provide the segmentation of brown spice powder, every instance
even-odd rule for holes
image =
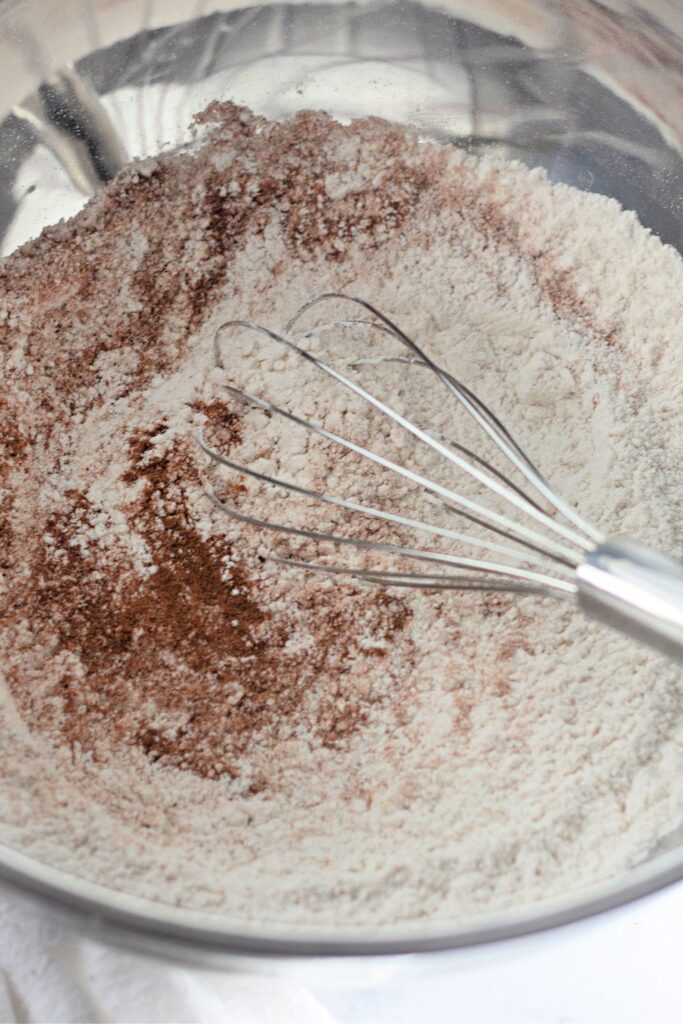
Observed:
[[[9,683],[22,714],[57,743],[69,743],[75,756],[108,757],[115,748],[135,746],[155,763],[187,769],[205,777],[239,776],[245,752],[298,728],[328,747],[338,746],[370,719],[377,696],[362,696],[348,682],[358,662],[381,667],[390,690],[392,674],[411,672],[410,607],[404,600],[379,593],[357,597],[347,585],[327,590],[310,583],[296,605],[275,615],[263,598],[258,565],[245,562],[224,536],[200,534],[196,524],[196,495],[203,487],[192,439],[164,441],[167,422],[137,422],[134,416],[123,444],[124,467],[120,479],[134,497],[122,509],[128,531],[143,543],[152,566],[142,575],[120,556],[83,542],[97,515],[85,488],[62,486],[57,510],[36,512],[36,524],[14,521],[9,504],[1,535],[3,565],[27,565],[27,572],[11,579],[8,619],[29,623],[35,642],[73,659],[56,657],[46,694],[19,666],[12,669]],[[188,358],[188,340],[231,288],[238,297],[240,283],[231,279],[233,263],[242,248],[276,222],[289,259],[343,267],[347,245],[368,254],[405,229],[428,249],[418,218],[437,214],[443,203],[473,227],[483,241],[476,258],[486,259],[505,249],[526,259],[558,316],[570,317],[596,333],[607,330],[592,323],[572,284],[528,246],[485,182],[478,190],[446,174],[447,152],[428,148],[418,163],[410,152],[417,144],[401,128],[370,120],[362,125],[363,138],[378,172],[331,196],[328,179],[344,169],[324,141],[351,132],[318,114],[306,114],[285,125],[270,124],[226,104],[210,108],[198,122],[204,134],[202,154],[181,153],[124,171],[74,222],[49,229],[0,267],[0,290],[13,298],[13,319],[0,320],[0,345],[7,354],[21,337],[23,358],[7,377],[16,399],[1,412],[2,472],[30,482],[32,472],[68,479],[70,430],[89,413],[118,401],[134,402],[156,377],[170,374]],[[195,402],[222,451],[242,442],[240,418],[219,400]],[[512,641],[507,638],[493,686],[502,694]],[[493,609],[496,599],[466,598],[462,606]],[[300,651],[290,643],[304,623],[310,643]],[[31,467],[34,444],[46,453],[38,471]],[[228,171],[213,164],[228,148],[232,155]],[[459,704],[459,729],[466,721],[471,701]],[[325,679],[327,690],[312,697],[318,679]],[[281,269],[281,253],[269,269],[276,277]]]
[[[119,745],[137,745],[151,761],[186,769],[209,778],[240,775],[240,756],[257,740],[264,743],[280,733],[285,723],[297,715],[308,687],[323,674],[331,690],[314,714],[314,728],[324,745],[334,745],[363,724],[369,710],[356,699],[343,700],[343,679],[349,662],[360,653],[354,629],[354,602],[345,608],[332,596],[313,595],[299,610],[316,642],[310,651],[293,655],[284,650],[289,635],[298,628],[296,619],[274,618],[260,606],[256,586],[243,566],[234,563],[230,545],[220,539],[203,540],[193,527],[186,494],[197,478],[193,456],[176,448],[159,456],[151,442],[164,433],[160,423],[145,433],[135,432],[130,439],[130,466],[125,475],[128,482],[144,481],[142,493],[130,510],[130,520],[151,550],[156,570],[145,581],[107,571],[71,543],[75,531],[87,521],[90,505],[82,493],[68,492],[69,512],[48,518],[47,529],[54,542],[49,551],[38,549],[33,566],[33,582],[16,596],[22,613],[32,624],[35,634],[56,632],[59,647],[76,655],[85,672],[78,677],[67,671],[52,686],[49,700],[38,706],[17,675],[11,687],[20,707],[33,718],[34,726],[56,732],[76,750],[97,760]],[[366,627],[381,640],[403,630],[411,614],[401,602],[377,593],[366,608]],[[207,408],[210,416],[237,435],[239,429],[234,416],[216,402]],[[363,652],[366,658],[385,654],[383,648]]]

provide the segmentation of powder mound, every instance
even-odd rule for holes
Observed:
[[[615,875],[642,857],[683,816],[683,693],[675,668],[582,620],[569,608],[527,598],[382,590],[283,567],[270,554],[312,555],[310,544],[283,544],[222,512],[211,499],[290,522],[393,542],[394,528],[279,497],[212,466],[195,441],[201,430],[221,454],[275,476],[295,466],[304,485],[409,511],[407,491],[362,463],[225,396],[226,381],[294,403],[303,416],[322,416],[360,440],[394,444],[396,439],[362,407],[330,393],[320,378],[243,336],[229,340],[222,371],[214,367],[214,333],[237,317],[280,329],[299,305],[324,290],[361,294],[391,315],[446,368],[474,387],[539,459],[543,471],[597,523],[673,550],[681,542],[678,421],[681,354],[665,342],[683,313],[681,259],[611,201],[550,184],[540,172],[421,141],[402,128],[372,118],[343,126],[316,112],[275,124],[229,104],[212,104],[197,121],[194,146],[129,166],[73,219],[51,227],[0,264],[0,647],[0,832],[5,842],[62,868],[133,894],[231,917],[320,927],[441,921],[543,899]],[[474,446],[478,438],[422,377],[379,366],[372,377],[435,430]],[[367,337],[343,331],[329,340],[342,363],[367,353]],[[427,475],[442,472],[428,457],[402,449]]]

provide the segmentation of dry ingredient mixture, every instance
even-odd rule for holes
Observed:
[[[612,200],[550,183],[542,172],[425,143],[399,127],[374,119],[342,126],[317,112],[272,124],[232,105],[214,105],[202,117],[195,147],[130,166],[76,217],[49,229],[0,264],[1,611],[0,828],[3,841],[50,864],[133,894],[241,919],[321,926],[457,919],[566,893],[635,864],[683,818],[683,688],[677,667],[584,620],[568,606],[529,598],[374,590],[285,568],[267,558],[274,540],[219,513],[207,495],[212,485],[235,504],[246,497],[245,481],[213,471],[194,439],[201,428],[222,453],[271,474],[294,468],[306,483],[350,496],[373,497],[379,484],[356,459],[343,458],[226,397],[211,353],[215,327],[235,316],[281,328],[298,305],[321,291],[340,289],[372,299],[499,412],[549,476],[596,524],[680,551],[683,355],[676,339],[683,316],[683,263]],[[302,414],[328,414],[362,441],[366,414],[278,352],[240,334],[226,359],[248,389],[288,397]],[[397,396],[438,429],[448,430],[451,411],[426,380],[385,367]],[[369,341],[345,331],[334,344],[362,354]],[[382,495],[400,506],[404,494],[396,486]],[[289,506],[271,497],[280,518]]]

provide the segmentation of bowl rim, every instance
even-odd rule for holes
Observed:
[[[259,924],[146,899],[100,885],[41,862],[6,845],[0,843],[0,879],[23,895],[38,896],[44,907],[61,914],[87,932],[93,933],[106,942],[140,948],[153,955],[212,960],[224,958],[255,958],[259,960],[362,958],[446,952],[500,944],[585,920],[633,902],[683,879],[683,847],[670,850],[641,863],[615,878],[559,898],[470,919],[459,925],[453,922],[403,923],[394,926],[319,928],[277,923]]]

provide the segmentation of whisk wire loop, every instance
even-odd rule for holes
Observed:
[[[262,398],[230,385],[223,385],[224,389],[233,396],[280,416],[397,474],[428,491],[437,494],[457,511],[460,507],[496,525],[507,536],[536,551],[540,550],[568,565],[577,566],[581,557],[563,545],[512,519],[431,480],[317,424],[305,419]],[[558,523],[519,494],[504,485],[433,437],[358,384],[289,339],[265,327],[245,321],[236,320],[227,322],[219,327],[217,334],[229,328],[239,327],[259,333],[284,346],[350,390],[491,491],[578,547],[580,551],[592,547],[582,537]],[[224,368],[221,359],[218,365]]]
[[[544,564],[541,559],[534,559],[517,549],[466,534],[372,506],[310,489],[295,483],[257,471],[253,468],[229,459],[211,447],[201,432],[198,438],[199,446],[214,461],[236,472],[245,474],[259,481],[299,495],[388,522],[406,528],[462,543],[499,554],[519,564]],[[316,538],[343,544],[350,539],[331,533],[317,533]],[[393,544],[391,550],[409,557],[414,557],[411,549]],[[287,533],[295,530],[269,520],[270,527]],[[364,540],[362,546],[380,550],[387,550],[384,545]],[[257,523],[253,517],[248,517],[241,513],[239,517]],[[222,510],[228,511],[228,506],[219,499]],[[258,520],[258,525],[264,525],[263,521]]]
[[[492,440],[526,478],[553,507],[589,537],[589,541],[581,538],[582,548],[587,551],[604,539],[601,533],[581,516],[578,512],[556,493],[522,447],[518,444],[498,417],[472,392],[461,382],[437,365],[418,344],[407,335],[387,316],[366,300],[339,292],[329,292],[320,295],[302,305],[289,320],[284,330],[288,334],[304,314],[317,305],[329,301],[345,301],[359,306],[378,319],[387,331],[414,353],[418,360],[434,372],[449,390],[463,405]]]
[[[441,564],[456,568],[492,574],[503,577],[535,583],[572,593],[576,592],[574,584],[516,566],[510,566],[438,552],[429,552],[405,546],[322,532],[276,523],[243,513],[225,503],[214,493],[211,498],[216,506],[232,518],[260,528],[294,536],[320,543],[328,542],[337,545],[345,545],[368,551],[400,556],[405,558]],[[365,570],[348,567],[345,571],[350,576],[356,577],[363,574]],[[299,562],[302,566],[323,571],[326,567],[309,562]],[[377,578],[383,574],[379,570],[367,575]]]
[[[227,504],[214,489],[212,496],[215,506],[236,520],[292,537],[440,565],[446,572],[404,571],[400,568],[364,568],[276,556],[275,561],[332,576],[347,576],[373,584],[443,590],[512,590],[544,596],[576,596],[575,570],[603,536],[551,489],[543,475],[495,414],[470,390],[455,377],[439,366],[398,326],[366,300],[330,291],[304,304],[289,321],[283,334],[244,319],[223,323],[214,334],[215,365],[225,371],[221,343],[226,330],[239,329],[261,335],[282,346],[349,391],[516,511],[533,520],[531,526],[431,479],[401,463],[231,383],[220,384],[225,393],[242,402],[301,427],[418,487],[428,500],[515,545],[464,533],[370,504],[308,488],[290,480],[272,476],[220,454],[201,435],[198,443],[213,462],[275,488],[288,495],[297,495],[409,530],[493,554],[501,561],[352,536],[261,518]],[[345,301],[359,306],[374,319],[356,317],[324,324],[299,334],[300,341],[339,327],[364,327],[391,336],[407,349],[410,355],[355,359],[350,365],[399,363],[432,371],[518,472],[553,509],[552,514],[505,473],[471,449],[441,433],[419,425],[288,336],[308,310],[326,301]],[[553,565],[552,576],[547,570],[548,559]],[[559,513],[567,522],[553,518]],[[542,526],[551,536],[538,532]]]
[[[521,580],[473,577],[457,574],[421,574],[414,572],[406,572],[354,569],[347,566],[323,565],[299,559],[276,557],[272,559],[278,564],[315,571],[324,575],[349,576],[362,581],[393,586],[435,590],[467,590],[488,592],[493,591],[512,592],[542,596],[564,596],[568,598],[575,596],[577,589],[571,582],[562,581],[563,585],[559,587],[554,579],[552,585],[536,582],[532,583]]]

